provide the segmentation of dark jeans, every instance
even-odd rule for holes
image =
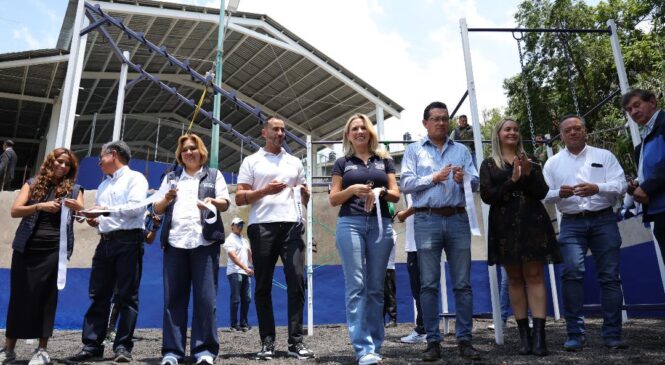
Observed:
[[[384,305],[383,312],[384,320],[386,315],[389,315],[389,320],[396,321],[397,313],[396,289],[395,276],[395,269],[386,269],[386,276],[384,282]]]
[[[108,327],[107,332],[111,331],[115,332],[117,324],[119,313],[119,307],[116,305],[117,287],[114,291],[114,295],[112,299]],[[139,282],[136,286],[132,298],[138,302],[139,294],[140,283],[142,276],[142,264],[139,268],[138,277]],[[141,245],[140,254],[140,259],[142,263],[144,252],[144,247],[145,246]]]
[[[656,215],[650,216],[654,223],[653,233],[658,243],[660,249],[661,255],[665,261],[665,213],[661,213]]]
[[[84,317],[82,340],[85,350],[98,354],[103,352],[110,310],[111,298],[116,288],[116,303],[119,313],[117,331],[112,350],[122,347],[131,352],[133,348],[133,343],[132,339],[136,324],[138,313],[138,297],[134,295],[138,289],[142,264],[142,252],[143,232],[140,230],[114,231],[112,240],[101,239],[93,256],[89,287],[89,296],[92,302]]]
[[[568,335],[579,335],[585,333],[584,318],[582,314],[584,295],[585,256],[589,249],[592,253],[601,290],[601,305],[603,317],[602,336],[606,339],[617,339],[621,337],[622,323],[621,311],[623,296],[621,286],[620,269],[620,254],[621,238],[615,216],[613,212],[609,211],[598,216],[592,217],[578,217],[572,218],[564,216],[561,221],[559,240],[560,248],[563,259],[562,286],[564,310]]]
[[[247,275],[239,273],[232,273],[227,276],[230,286],[230,327],[238,327],[238,309],[240,306],[240,327],[248,327],[248,319],[247,319],[249,307],[251,300],[251,292],[250,277]]]
[[[180,360],[184,359],[186,346],[190,292],[192,292],[193,303],[190,346],[190,353],[197,357],[204,355],[209,355],[215,358],[219,351],[219,343],[216,320],[216,300],[218,284],[219,259],[221,247],[218,243],[205,246],[200,246],[193,249],[181,249],[166,245],[164,252],[163,264],[164,300],[162,355],[171,354]]]
[[[407,252],[407,266],[409,277],[410,285],[412,296],[415,301],[417,314],[416,317],[416,326],[415,331],[421,335],[426,333],[423,323],[422,312],[420,298],[420,272],[418,264],[418,259],[417,252],[416,251],[412,252]]]
[[[288,344],[295,344],[303,341],[303,312],[305,299],[304,264],[304,252],[305,246],[302,236],[302,224],[293,222],[267,223],[251,224],[248,228],[248,236],[250,243],[255,271],[255,303],[259,325],[259,330],[261,341],[269,336],[275,339],[275,324],[271,292],[272,288],[274,271],[278,258],[281,258],[287,285],[288,309]]]

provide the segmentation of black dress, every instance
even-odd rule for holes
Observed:
[[[515,183],[511,180],[513,168],[509,163],[505,168],[499,168],[491,157],[483,161],[480,170],[480,192],[482,200],[490,206],[488,228],[488,265],[516,265],[533,261],[542,261],[548,263],[561,263],[561,257],[550,217],[541,201],[546,195],[549,189],[542,174],[542,170],[539,165],[533,164],[530,176],[523,176]]]
[[[33,232],[26,245],[25,252],[13,251],[10,276],[10,299],[8,307],[6,336],[15,339],[50,338],[53,332],[58,296],[57,281],[59,253],[60,212],[52,213],[41,211]],[[47,198],[41,201],[54,200],[52,188]]]

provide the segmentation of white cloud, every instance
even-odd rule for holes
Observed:
[[[475,27],[511,26],[513,17],[506,19],[502,17],[499,23],[493,22],[485,4],[479,7],[477,0],[429,0],[426,8],[441,12],[441,22],[437,24],[424,24],[418,29],[408,30],[417,34],[417,38],[430,40],[426,44],[427,50],[414,50],[415,45],[408,41],[409,35],[399,34],[399,26],[391,27],[387,30],[379,25],[379,18],[386,15],[387,7],[377,0],[349,0],[327,1],[295,0],[241,0],[239,10],[254,13],[266,14],[397,102],[405,108],[400,119],[386,121],[387,139],[401,139],[403,133],[408,130],[414,136],[424,134],[421,112],[430,101],[439,100],[446,102],[451,110],[465,92],[467,83],[459,27],[459,18],[465,17],[469,25]],[[493,107],[502,107],[505,103],[502,85],[503,79],[520,70],[513,38],[507,33],[473,33],[470,40],[480,110]],[[178,2],[217,7],[219,2],[212,0],[187,1],[183,0]],[[491,5],[492,9],[511,7],[518,0],[513,0],[507,5]],[[459,113],[469,114],[468,99]],[[418,59],[416,54],[427,54],[427,59]]]
[[[49,41],[47,40],[41,42],[36,38],[32,35],[31,31],[28,27],[24,26],[17,27],[19,28],[12,29],[12,37],[15,39],[24,41],[28,45],[27,49],[36,49],[47,48],[49,44],[45,44]]]

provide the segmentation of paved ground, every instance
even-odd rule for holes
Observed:
[[[561,347],[565,334],[563,321],[548,323],[548,344],[552,355],[543,358],[516,355],[517,347],[517,330],[513,325],[507,329],[506,343],[502,346],[494,345],[494,332],[487,330],[490,320],[478,320],[474,322],[474,345],[483,352],[483,360],[474,363],[479,364],[627,364],[631,365],[646,364],[665,364],[665,319],[632,319],[625,327],[625,337],[630,346],[628,350],[609,351],[603,347],[600,337],[600,321],[596,319],[589,319],[587,329],[589,346],[579,353],[564,352]],[[306,338],[306,342],[317,355],[316,360],[300,361],[286,357],[286,328],[278,328],[277,356],[273,361],[263,363],[267,365],[298,364],[354,364],[355,360],[348,339],[348,334],[344,325],[316,327],[314,336]],[[257,364],[262,362],[253,359],[253,355],[258,349],[258,332],[256,328],[246,333],[230,332],[220,327],[221,350],[216,364]],[[385,365],[402,364],[421,364],[420,353],[426,346],[401,344],[398,338],[411,332],[411,325],[401,324],[396,328],[388,328],[382,352]],[[136,335],[142,338],[135,343],[134,364],[159,364],[160,358],[161,330],[138,330]],[[72,354],[80,349],[80,331],[56,331],[49,347],[50,352],[55,361],[61,363],[63,358]],[[453,336],[445,336],[444,346],[444,360],[438,364],[468,364],[459,359]],[[17,350],[19,357],[17,364],[27,364],[30,353],[35,346],[20,341]],[[105,361],[100,363],[111,363],[111,351],[107,348]],[[0,337],[5,333],[0,331]]]

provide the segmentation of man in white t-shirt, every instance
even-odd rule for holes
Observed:
[[[300,159],[287,153],[282,147],[286,133],[284,121],[274,117],[268,117],[262,128],[262,136],[265,140],[265,146],[255,153],[244,159],[239,170],[235,200],[237,206],[251,205],[249,216],[248,235],[253,256],[256,283],[255,290],[255,300],[262,348],[257,354],[258,359],[270,359],[274,356],[275,326],[271,293],[274,270],[278,257],[283,262],[287,287],[288,307],[288,355],[301,359],[314,358],[314,353],[303,343],[303,313],[305,301],[304,264],[304,250],[302,214],[304,207],[309,200],[309,193],[304,183],[304,168]]]
[[[246,239],[242,237],[242,233],[244,222],[241,218],[235,217],[231,223],[231,232],[227,237],[223,246],[227,254],[227,259],[226,273],[230,286],[230,327],[231,331],[236,331],[240,330],[246,333],[250,328],[247,318],[251,298],[250,287],[250,276],[254,276],[254,271],[250,266],[252,262],[252,255],[249,243]],[[240,305],[240,320],[238,326],[238,309]]]

